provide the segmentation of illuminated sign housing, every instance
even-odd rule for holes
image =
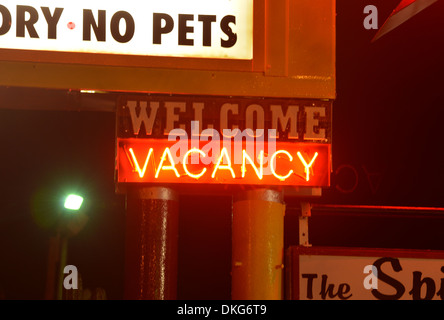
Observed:
[[[175,94],[315,99],[335,99],[335,0],[320,0],[314,4],[311,0],[288,1],[262,0],[191,0],[137,1],[133,0],[122,2],[100,0],[96,1],[39,0],[31,1],[4,0],[0,4],[0,68],[2,72],[0,86],[36,87],[43,88]]]
[[[252,26],[253,0],[234,1],[230,0],[146,1],[129,0],[122,2],[75,0],[77,1],[68,1],[40,0],[38,3],[8,0],[0,3],[0,30],[1,48],[12,49],[87,53],[98,53],[147,56],[189,57],[236,59],[252,59]]]

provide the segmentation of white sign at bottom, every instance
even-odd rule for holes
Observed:
[[[298,262],[298,267],[292,266],[292,272],[299,271],[297,284],[299,291],[299,300],[329,300],[333,299],[346,300],[444,300],[444,253],[437,253],[436,258],[421,258],[421,253],[416,257],[407,256],[385,255],[391,252],[385,253],[381,249],[381,256],[361,256],[312,254],[306,253],[299,255],[299,259],[292,260]]]

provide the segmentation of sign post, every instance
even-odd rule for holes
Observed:
[[[178,195],[173,189],[162,187],[142,187],[133,187],[128,191],[127,196],[126,240],[125,249],[125,299],[136,300],[172,300],[177,298],[177,262],[178,240]]]
[[[285,206],[282,192],[270,189],[254,189],[245,191],[234,197],[232,231],[232,300],[283,300],[283,280],[284,224]]]

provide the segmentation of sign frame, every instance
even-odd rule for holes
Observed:
[[[407,249],[385,248],[372,248],[350,247],[330,247],[326,246],[312,247],[301,246],[296,245],[294,246],[290,246],[286,251],[286,271],[285,294],[287,300],[300,300],[300,294],[299,290],[300,286],[299,280],[300,276],[299,261],[300,256],[331,256],[362,257],[388,257],[414,259],[440,259],[444,260],[444,251],[432,250]],[[362,281],[367,274],[362,273]]]
[[[118,193],[125,192],[129,188],[142,185],[170,185],[184,193],[197,189],[207,193],[217,193],[245,188],[271,187],[283,190],[287,196],[303,195],[319,197],[321,188],[330,186],[331,160],[331,142],[332,102],[326,101],[304,99],[264,98],[258,99],[228,96],[152,95],[122,94],[117,100],[116,125],[116,151],[115,180]],[[193,149],[202,147],[206,152],[203,157],[209,161],[202,166],[194,167],[193,173],[207,172],[194,178],[186,169],[183,162],[184,157],[189,160],[186,154]],[[208,152],[213,153],[214,138],[220,146],[216,155],[209,156]],[[259,148],[263,148],[263,167],[257,160]],[[216,164],[221,164],[219,156],[223,159],[225,170],[216,170]],[[270,166],[268,161],[275,155],[281,160],[272,160],[276,167]],[[225,165],[229,159],[233,177],[229,173]],[[275,175],[279,161],[279,172],[289,176]],[[257,176],[260,166],[264,171],[264,176]],[[260,131],[247,130],[255,124]],[[222,148],[227,148],[226,154],[222,156]],[[170,156],[176,161],[172,168]],[[163,172],[163,165],[171,168]],[[320,136],[315,138],[312,133]],[[219,172],[213,176],[214,171]],[[253,168],[251,161],[255,163]]]
[[[335,0],[323,0],[315,7],[310,0],[290,1],[255,0],[253,16],[253,61],[239,60],[167,57],[131,57],[120,55],[52,52],[0,49],[0,68],[2,72],[0,86],[32,87],[62,89],[128,92],[144,92],[216,95],[283,97],[319,99],[332,99],[336,97],[335,76]]]

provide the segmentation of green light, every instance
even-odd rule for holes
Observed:
[[[67,196],[67,197],[65,200],[64,206],[66,209],[73,210],[79,210],[83,202],[83,197],[77,195],[71,194]]]

